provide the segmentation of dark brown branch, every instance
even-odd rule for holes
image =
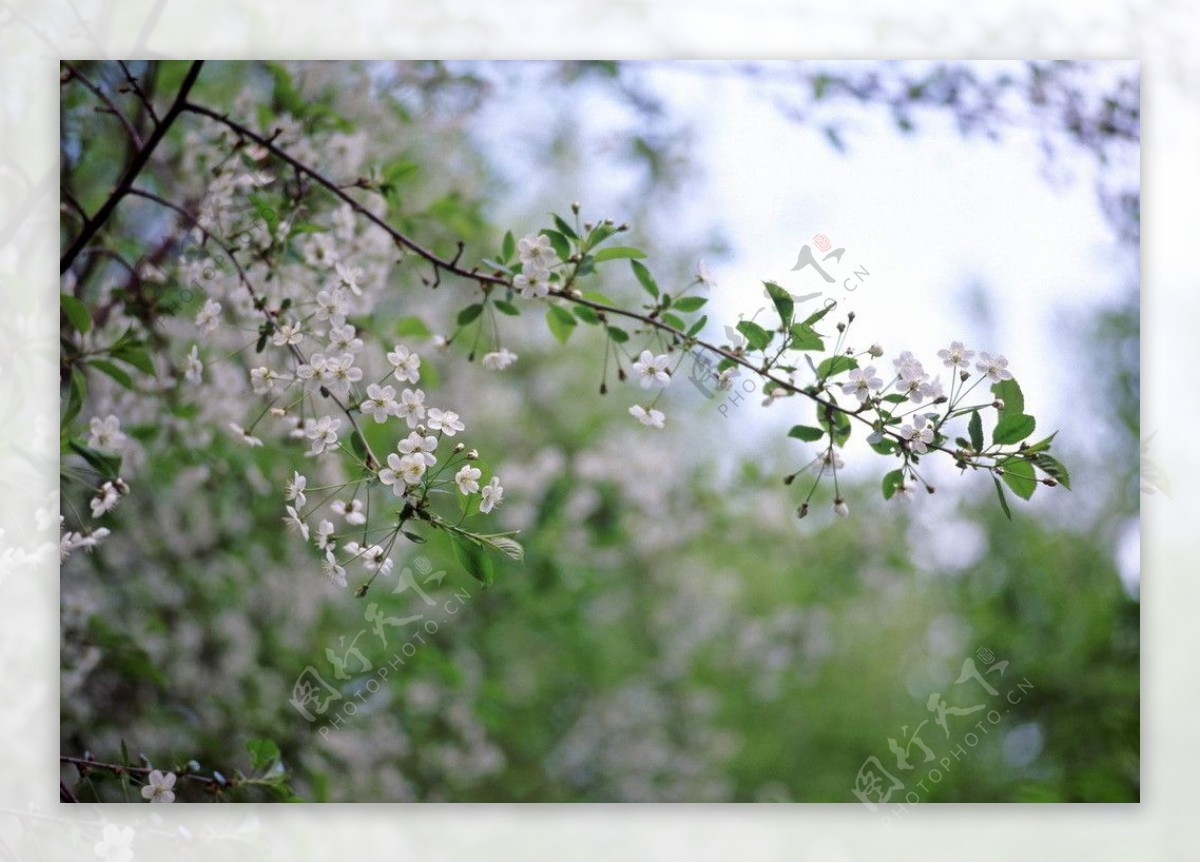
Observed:
[[[104,225],[122,199],[127,195],[134,181],[145,166],[153,152],[184,108],[188,96],[198,77],[204,61],[196,61],[191,65],[171,106],[160,123],[156,125],[145,145],[136,153],[116,187],[93,217],[83,227],[60,260],[60,274],[65,273],[98,230]]]

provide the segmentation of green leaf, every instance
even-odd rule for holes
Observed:
[[[550,306],[547,311],[546,320],[550,331],[559,342],[565,344],[577,324],[576,320],[570,312],[559,306]]]
[[[600,319],[596,312],[590,308],[585,306],[576,306],[574,309],[575,316],[586,323],[592,325],[596,325],[601,323]]]
[[[984,445],[984,441],[981,416],[978,411],[973,411],[968,424],[968,431],[970,438],[971,447],[976,452],[981,452]]]
[[[998,479],[993,475],[993,481],[1000,501],[1001,507],[1008,521],[1012,522],[1012,514],[1009,508],[1004,492],[1003,487]]]
[[[626,331],[617,327],[609,326],[606,329],[609,337],[617,344],[622,344],[628,342],[630,337]]]
[[[824,360],[817,366],[817,376],[823,380],[840,373],[858,368],[858,362],[854,358],[841,355],[837,355]]]
[[[559,258],[565,261],[571,256],[571,247],[567,237],[557,231],[547,230],[540,232],[547,237]]]
[[[115,358],[130,365],[148,375],[155,375],[156,371],[153,361],[148,352],[140,343],[131,343],[123,346],[110,349],[110,354]]]
[[[395,332],[398,337],[405,337],[426,338],[431,336],[432,332],[420,318],[415,316],[408,316],[398,319],[395,329]]]
[[[890,455],[897,451],[897,444],[895,440],[886,437],[877,442],[869,444],[873,450],[883,455]]]
[[[836,302],[834,302],[824,306],[816,312],[811,315],[801,323],[807,326],[812,326],[824,317],[837,306]]]
[[[282,757],[278,746],[273,740],[260,738],[247,741],[247,748],[250,754],[252,769],[258,771],[272,766]]]
[[[1033,466],[1026,461],[1019,459],[1010,459],[1000,464],[1004,471],[1002,477],[1006,484],[1020,497],[1027,500],[1032,496],[1037,486],[1036,476]]]
[[[601,262],[614,259],[635,258],[646,258],[646,253],[639,249],[631,247],[621,246],[617,246],[604,249],[595,253],[593,258],[597,262]]]
[[[457,315],[457,324],[461,327],[469,324],[481,316],[483,309],[482,304],[476,303],[463,308]]]
[[[502,244],[502,251],[501,256],[503,261],[508,262],[513,260],[516,250],[516,246],[514,236],[511,231],[507,231],[504,236]]]
[[[1022,414],[1010,414],[1006,411],[993,431],[992,437],[993,443],[1002,445],[1017,443],[1032,434],[1036,427],[1036,423],[1033,417]]]
[[[708,320],[707,316],[705,315],[695,322],[688,330],[686,334],[689,337],[693,337],[699,334],[704,328]]]
[[[679,312],[688,313],[697,311],[707,303],[707,298],[701,297],[679,297],[673,301],[673,308]]]
[[[812,350],[823,351],[825,346],[822,338],[810,326],[801,323],[793,325],[790,331],[792,336],[791,349],[806,351]]]
[[[454,556],[467,572],[485,587],[491,586],[494,582],[494,566],[491,560],[479,545],[455,533],[450,533]]]
[[[503,300],[495,300],[493,303],[494,307],[503,314],[511,316],[516,316],[520,315],[520,309],[513,304]]]
[[[1008,379],[995,384],[990,388],[996,398],[1002,400],[1006,406],[998,413],[1003,420],[1006,416],[1024,414],[1024,400],[1022,391],[1015,379]]]
[[[630,264],[635,276],[645,291],[653,297],[657,298],[660,292],[658,285],[648,269],[642,264],[635,260],[631,260]]]
[[[86,306],[79,300],[68,294],[60,294],[60,307],[76,331],[82,334],[89,332],[92,326],[91,316]]]
[[[72,368],[70,382],[70,386],[67,403],[61,421],[61,426],[66,427],[81,411],[87,390],[85,377],[79,368]]]
[[[753,350],[763,350],[768,346],[774,336],[758,324],[751,321],[742,321],[737,324],[736,328],[747,340],[748,346]]]
[[[882,488],[883,496],[886,500],[890,500],[894,495],[898,487],[903,481],[903,472],[900,468],[886,473],[882,480]]]
[[[478,534],[477,538],[485,545],[508,556],[512,560],[520,562],[524,561],[524,547],[511,537],[516,533],[507,533],[505,534]]]
[[[566,237],[572,240],[577,240],[578,236],[571,226],[557,214],[551,214],[555,224],[559,231]],[[561,256],[565,259],[566,256]]]
[[[1070,476],[1065,466],[1055,458],[1044,452],[1037,452],[1030,456],[1031,462],[1064,487],[1070,490]],[[1028,449],[1024,451],[1028,454]]]
[[[821,408],[819,421],[821,426],[837,446],[844,446],[851,434],[852,428],[849,417],[844,412],[832,411],[832,424],[824,417],[825,409]]]
[[[787,291],[774,282],[766,281],[764,285],[779,314],[784,326],[790,325],[794,311],[794,302]]]
[[[89,365],[102,372],[110,377],[123,387],[132,391],[136,389],[133,381],[129,375],[121,368],[113,363],[99,359],[94,359],[90,361]]]
[[[686,330],[687,323],[680,317],[672,313],[663,313],[660,318],[662,322],[675,329],[681,331]]]
[[[1044,451],[1049,449],[1053,440],[1057,436],[1057,431],[1049,436],[1036,443],[1024,447],[1022,451],[1026,454],[1030,454]]]
[[[109,480],[116,479],[119,475],[122,458],[118,455],[109,455],[90,448],[78,441],[70,441],[69,448],[74,452],[79,455],[95,470],[104,478]]]
[[[810,442],[818,440],[825,436],[825,432],[821,429],[803,425],[796,425],[789,430],[788,436],[797,439]]]

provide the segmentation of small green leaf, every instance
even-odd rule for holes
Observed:
[[[663,313],[660,318],[662,322],[675,329],[681,331],[686,330],[687,323],[680,317],[672,313]]]
[[[766,281],[764,285],[779,314],[784,326],[790,325],[794,311],[794,302],[787,291],[774,282]]]
[[[503,300],[494,300],[493,304],[497,311],[510,316],[516,316],[520,315],[520,309],[513,304]]]
[[[485,587],[491,586],[494,582],[494,566],[491,560],[479,545],[455,533],[451,533],[452,547],[455,557],[467,572]]]
[[[811,315],[801,323],[807,326],[812,326],[824,317],[837,306],[836,302],[832,302]]]
[[[885,474],[882,480],[882,488],[883,496],[886,500],[890,500],[894,495],[898,487],[903,481],[903,470],[897,469]]]
[[[513,232],[509,231],[505,233],[502,244],[502,257],[503,261],[508,262],[512,261],[515,255],[516,247]]]
[[[122,458],[118,455],[109,455],[90,448],[78,441],[73,440],[68,444],[71,450],[82,457],[85,461],[105,479],[116,479],[119,475]]]
[[[1012,515],[1007,502],[1003,488],[998,478],[993,475],[993,481],[1000,501],[1001,507],[1008,521],[1012,522]]]
[[[591,325],[596,325],[601,323],[600,319],[595,311],[588,307],[584,306],[575,306],[574,311],[575,315],[582,321]]]
[[[837,355],[824,360],[817,366],[817,376],[823,380],[840,373],[858,368],[858,362],[854,358],[841,355]]]
[[[548,230],[543,230],[541,233],[547,237],[559,258],[565,261],[570,257],[571,253],[570,243],[565,235],[556,231]]]
[[[1036,443],[1024,447],[1022,451],[1027,454],[1041,452],[1049,449],[1053,440],[1057,436],[1057,431],[1049,436]]]
[[[804,351],[823,351],[825,347],[823,340],[811,327],[805,324],[796,324],[791,327],[792,340],[791,345],[792,349]]]
[[[559,306],[550,306],[547,311],[546,320],[550,331],[559,342],[565,344],[577,324],[576,320],[570,312]]]
[[[480,541],[491,548],[506,555],[512,560],[520,562],[524,560],[524,547],[518,542],[510,537],[514,534],[480,534],[476,536]]]
[[[787,436],[804,441],[812,442],[820,439],[825,436],[825,432],[821,429],[803,425],[795,425],[789,431]]]
[[[699,334],[704,328],[708,320],[707,316],[705,314],[690,327],[686,333],[688,337],[693,337]]]
[[[483,309],[482,304],[476,303],[463,308],[457,315],[457,324],[461,327],[469,324],[481,316]]]
[[[984,442],[981,416],[978,411],[973,411],[968,424],[968,431],[970,438],[971,447],[976,452],[981,452],[984,446]]]
[[[742,321],[737,324],[736,328],[747,340],[748,345],[751,349],[760,351],[765,349],[769,345],[774,335],[752,321]]]
[[[697,311],[707,303],[707,298],[701,297],[679,297],[673,301],[673,306],[678,312],[689,313]]]
[[[156,370],[148,351],[139,343],[131,343],[120,347],[111,349],[110,354],[115,358],[130,365],[148,375],[156,375]]]
[[[399,319],[396,324],[395,331],[397,337],[403,337],[426,338],[431,336],[432,332],[428,327],[419,317],[413,316],[407,316]]]
[[[571,226],[566,221],[556,214],[551,214],[555,224],[559,231],[566,237],[572,240],[577,240],[578,236]],[[565,258],[567,256],[560,256]]]
[[[60,307],[76,331],[85,334],[90,331],[92,324],[91,316],[86,306],[79,300],[70,294],[60,294]]]
[[[642,264],[635,260],[631,260],[630,264],[635,276],[645,291],[653,297],[657,298],[660,292],[658,285],[648,269]]]
[[[86,378],[78,368],[72,368],[68,398],[61,421],[61,426],[66,427],[80,412],[86,396]]]
[[[247,748],[250,754],[252,769],[258,771],[273,766],[281,757],[280,749],[274,741],[269,739],[250,739],[247,744]]]
[[[1024,413],[1024,400],[1022,391],[1014,378],[995,383],[990,389],[996,398],[1002,400],[1005,406],[999,413],[1001,420],[1010,415],[1019,415]]]
[[[110,377],[123,387],[132,391],[136,389],[133,381],[129,375],[122,369],[113,363],[99,359],[94,359],[89,362],[90,366],[102,372]]]
[[[1055,458],[1044,452],[1037,452],[1030,456],[1031,462],[1064,487],[1070,490],[1070,476],[1065,466]],[[1024,451],[1028,453],[1029,449]]]
[[[1009,414],[1005,411],[1006,415],[1002,417],[993,431],[992,437],[993,443],[1002,445],[1017,443],[1032,434],[1036,427],[1036,423],[1033,417],[1022,414]]]
[[[1018,459],[1010,459],[1000,464],[1004,472],[1002,477],[1006,484],[1020,497],[1027,500],[1032,496],[1037,486],[1036,476],[1033,466],[1026,461]]]
[[[604,249],[599,251],[594,254],[594,261],[601,262],[614,259],[635,258],[646,258],[646,253],[639,249],[631,247],[617,246]]]
[[[621,344],[628,342],[630,337],[626,331],[617,327],[609,326],[606,329],[609,337],[616,343]]]

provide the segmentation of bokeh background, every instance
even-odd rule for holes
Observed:
[[[62,753],[117,757],[123,744],[163,765],[195,759],[206,769],[250,769],[246,741],[274,739],[298,797],[315,800],[852,801],[856,773],[870,756],[893,768],[889,745],[926,719],[929,695],[950,693],[965,659],[986,648],[1033,686],[922,801],[1131,801],[1139,798],[1138,475],[1138,72],[1136,64],[559,63],[235,64],[206,66],[195,98],[268,124],[285,112],[311,123],[332,113],[363,134],[363,165],[391,171],[402,192],[386,203],[396,224],[449,255],[458,236],[476,258],[494,252],[505,229],[524,234],[579,199],[586,212],[628,222],[662,282],[686,282],[702,258],[712,273],[711,332],[765,305],[759,282],[771,277],[800,293],[821,288],[789,270],[801,245],[823,232],[872,274],[850,298],[863,338],[928,358],[953,338],[1007,355],[1043,430],[1054,429],[1075,490],[1044,490],[1005,522],[989,483],[937,474],[938,493],[903,505],[878,499],[883,463],[865,447],[846,449],[852,519],[795,518],[796,494],[779,481],[816,454],[784,436],[797,408],[747,400],[726,415],[680,380],[668,391],[668,429],[655,435],[630,422],[631,386],[596,396],[602,347],[580,332],[564,350],[528,316],[506,331],[520,363],[498,376],[457,352],[425,349],[445,398],[473,406],[468,422],[509,489],[499,520],[524,534],[526,563],[503,566],[494,587],[481,592],[438,541],[413,549],[407,564],[448,570],[440,597],[467,591],[471,598],[384,688],[326,736],[287,702],[297,676],[362,629],[363,602],[329,589],[312,558],[281,532],[279,490],[295,464],[294,452],[238,449],[224,436],[166,435],[155,429],[155,399],[139,405],[99,379],[84,416],[119,405],[145,421],[133,455],[135,492],[112,516],[113,537],[92,556],[74,555],[62,568]],[[116,157],[112,123],[79,89],[63,91],[63,182],[88,209],[107,191]],[[428,292],[416,263],[399,261],[387,277],[394,294],[375,313],[379,328],[411,314],[444,332],[463,302],[452,283]],[[164,228],[132,207],[110,239],[135,258]],[[167,194],[186,155],[182,129],[154,180]],[[112,291],[119,268],[97,266],[82,290]],[[120,73],[110,64],[82,64],[93,79],[115,85]],[[152,71],[168,94],[182,67],[166,63]],[[616,276],[601,289],[629,301],[637,289]],[[163,355],[185,354],[186,316]],[[119,784],[99,782],[85,792],[121,800]]]

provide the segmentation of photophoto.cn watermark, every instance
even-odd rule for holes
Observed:
[[[391,674],[401,672],[407,664],[439,629],[460,612],[472,596],[466,588],[456,588],[451,596],[443,600],[434,599],[422,586],[433,584],[439,587],[446,574],[445,570],[434,571],[429,559],[418,557],[412,562],[420,578],[408,566],[401,570],[395,587],[389,595],[402,595],[411,590],[419,599],[425,611],[401,617],[390,616],[374,601],[367,603],[362,619],[368,624],[347,641],[347,635],[340,636],[337,646],[326,646],[324,652],[328,680],[315,665],[306,666],[295,681],[289,703],[309,723],[321,723],[318,732],[327,740],[331,731],[342,727],[387,681]],[[366,635],[365,645],[377,645],[378,651],[391,651],[386,659],[373,663],[364,652],[360,641]],[[347,692],[352,681],[359,681],[353,692]]]
[[[746,397],[755,393],[759,387],[757,381],[749,377],[743,378],[737,365],[718,374],[716,368],[722,358],[713,355],[701,346],[694,346],[690,353],[693,363],[688,379],[707,400],[717,400],[720,393],[725,394],[717,405],[718,411],[727,418],[742,405]],[[805,244],[800,251],[792,272],[812,270],[815,288],[818,276],[827,286],[839,283],[843,292],[852,293],[870,279],[872,274],[866,265],[846,258],[847,248],[841,247],[835,248],[826,235],[817,233],[811,245]],[[788,293],[796,307],[823,297],[826,307],[837,302],[823,290],[804,294]],[[728,342],[735,347],[744,346],[747,339],[734,327],[726,325],[724,329]],[[769,307],[761,306],[749,320],[753,321]],[[764,287],[763,298],[771,299]]]
[[[871,812],[883,812],[883,823],[888,826],[902,818],[909,808],[923,802],[956,767],[970,757],[973,750],[1000,725],[1011,708],[1021,703],[1035,687],[1026,677],[1018,679],[1009,673],[1009,661],[999,659],[988,648],[980,648],[975,656],[966,658],[956,679],[948,700],[939,692],[931,693],[926,702],[926,710],[933,715],[913,726],[903,725],[897,738],[888,738],[886,742],[890,755],[887,766],[879,756],[873,755],[865,760],[857,773],[851,791]],[[951,705],[950,700],[968,702],[960,705]]]

